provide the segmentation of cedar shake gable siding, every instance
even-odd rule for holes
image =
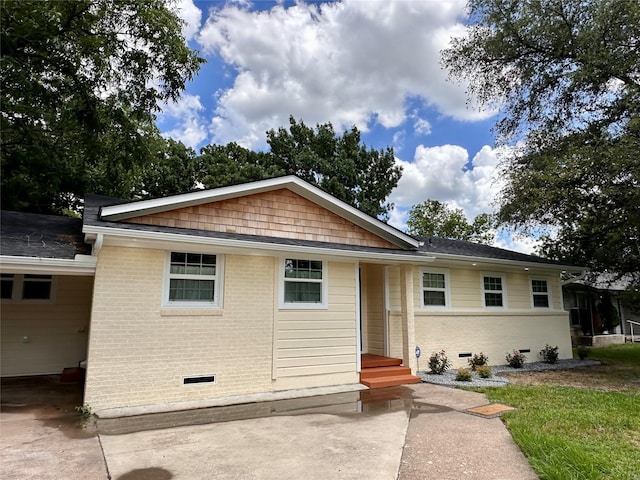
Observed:
[[[254,194],[226,200],[150,214],[129,219],[122,222],[168,227],[192,229],[241,234],[336,243],[361,246],[397,249],[393,244],[287,189],[281,189],[274,191]]]

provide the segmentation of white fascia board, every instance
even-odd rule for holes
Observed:
[[[4,273],[27,274],[44,274],[63,275],[94,276],[96,267],[96,257],[84,255],[76,255],[74,259],[64,259],[37,257],[7,256],[0,256],[0,270]]]
[[[207,249],[213,252],[220,252],[220,249],[224,249],[223,253],[235,253],[247,255],[256,254],[271,254],[275,255],[297,253],[311,255],[320,255],[345,258],[365,259],[370,262],[401,263],[421,264],[434,262],[435,257],[427,255],[397,254],[391,253],[350,250],[272,243],[256,242],[244,240],[203,237],[193,235],[175,234],[146,231],[122,229],[107,227],[85,226],[83,232],[89,236],[93,234],[102,234],[104,239],[103,245],[122,246],[146,248],[174,249],[178,246],[198,245],[198,249]]]
[[[447,261],[447,260],[459,262],[483,264],[483,268],[490,264],[505,266],[509,266],[515,269],[547,269],[563,271],[581,272],[585,270],[585,268],[568,265],[532,262],[504,259],[500,259],[485,257],[468,256],[448,254],[435,254],[438,260]]]
[[[285,176],[244,184],[180,194],[162,198],[146,200],[111,206],[101,207],[100,218],[107,221],[116,221],[159,212],[233,198],[286,188],[367,230],[398,246],[412,248],[419,247],[419,241],[408,235],[360,211],[354,207],[338,199],[316,187],[294,176]]]

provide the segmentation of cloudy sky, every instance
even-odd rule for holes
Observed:
[[[192,47],[208,60],[177,104],[166,106],[158,119],[162,133],[197,149],[211,143],[224,144],[233,141],[253,150],[266,149],[266,130],[287,125],[290,114],[309,125],[331,122],[338,133],[355,125],[362,132],[364,144],[376,148],[393,147],[399,164],[404,167],[404,174],[390,199],[396,206],[388,223],[403,229],[408,208],[427,199],[435,199],[463,209],[470,221],[476,214],[495,211],[494,199],[500,185],[495,173],[498,160],[491,130],[497,113],[470,107],[463,86],[447,79],[447,74],[440,66],[440,53],[452,37],[464,33],[466,0],[347,0],[328,2],[178,0],[179,15],[187,21],[183,32]],[[498,246],[531,252],[531,242],[500,234]]]

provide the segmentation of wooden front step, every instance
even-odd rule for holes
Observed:
[[[419,377],[409,374],[410,375],[387,376],[365,379],[360,382],[372,389],[377,388],[382,388],[401,385],[408,384],[419,383],[423,380]]]
[[[361,360],[360,382],[370,388],[383,388],[393,386],[397,386],[405,384],[420,383],[422,379],[411,374],[410,368],[402,365],[402,360],[377,355],[367,354],[363,354]]]

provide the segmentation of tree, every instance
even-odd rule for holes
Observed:
[[[455,239],[490,245],[495,241],[495,235],[492,231],[494,224],[493,216],[486,214],[481,214],[475,217],[471,223],[467,221],[462,209],[453,208],[436,200],[427,200],[422,203],[413,206],[409,212],[407,222],[408,232],[413,235],[428,236]]]
[[[134,189],[136,196],[143,197],[155,198],[167,195],[187,192],[198,188],[202,174],[202,167],[200,158],[192,148],[187,147],[182,143],[168,138],[165,144],[160,149],[153,160],[143,168],[136,182]]]
[[[162,142],[154,125],[154,112],[158,111],[160,102],[177,99],[185,84],[197,72],[202,61],[186,44],[181,32],[182,22],[170,9],[164,0],[114,0],[34,1],[25,0],[0,2],[1,129],[2,207],[8,209],[48,212],[64,209],[69,202],[91,188],[100,193],[131,197],[134,173],[154,158]]]
[[[385,201],[399,180],[402,168],[396,165],[394,153],[392,148],[376,150],[361,143],[360,133],[355,126],[341,136],[337,136],[331,123],[319,124],[314,129],[290,117],[289,129],[281,128],[267,132],[267,140],[274,163],[283,173],[296,175],[374,217],[385,217],[392,206]]]
[[[635,275],[637,286],[640,281],[640,163],[640,4],[637,0],[588,0],[577,2],[558,0],[534,0],[523,2],[508,0],[471,0],[469,7],[471,23],[466,36],[454,39],[450,48],[443,52],[443,63],[454,77],[468,81],[471,93],[484,105],[501,105],[503,114],[496,126],[499,142],[513,147],[502,165],[506,185],[500,196],[501,207],[498,216],[501,222],[526,231],[541,227],[546,228],[543,251],[548,256],[587,266],[597,272],[610,271]]]
[[[200,181],[207,189],[276,177],[286,175],[283,170],[274,164],[272,156],[268,153],[251,151],[233,142],[226,145],[208,145],[201,149],[199,160],[202,170]]]

